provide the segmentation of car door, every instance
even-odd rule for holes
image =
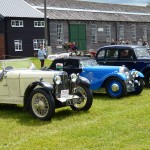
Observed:
[[[127,48],[129,49],[125,49],[121,48],[123,49],[119,49],[118,57],[119,55],[118,64],[119,65],[121,66],[124,65],[129,69],[132,70],[130,69],[135,69],[136,68],[137,70],[137,60],[135,55],[133,49]],[[124,51],[127,51],[128,55],[129,56],[124,56],[126,57],[122,56],[122,52]]]
[[[113,65],[112,66],[118,65],[118,49],[114,48],[107,48],[99,50],[96,56],[97,63],[103,65],[111,65],[109,66]]]
[[[6,76],[5,78],[4,73],[2,77],[1,76],[0,85],[0,96],[8,96],[9,95],[8,84],[7,86]],[[1,75],[3,72],[0,72]]]

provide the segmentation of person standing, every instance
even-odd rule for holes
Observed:
[[[46,53],[44,47],[42,46],[40,46],[40,50],[38,52],[38,59],[40,60],[41,64],[41,69],[44,65],[44,62],[47,57],[46,58]]]

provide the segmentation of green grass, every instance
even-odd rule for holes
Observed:
[[[0,105],[0,149],[5,150],[149,150],[150,148],[150,98],[149,100],[150,94],[149,89],[145,89],[140,95],[128,95],[121,99],[111,99],[104,94],[94,94],[94,99],[93,104],[90,110],[86,112],[74,112],[70,107],[66,107],[57,109],[51,121],[46,121],[46,122],[35,119],[28,112],[24,112],[21,106],[15,105]],[[36,65],[39,66],[39,61],[35,58]]]

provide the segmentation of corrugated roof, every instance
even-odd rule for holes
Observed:
[[[44,14],[38,10],[34,8],[26,2],[22,0],[0,0],[0,14],[4,16],[5,17],[19,17],[34,18],[43,18],[44,16]]]
[[[47,0],[47,8],[51,8],[49,9],[47,9],[47,14],[50,19],[72,20],[86,20],[105,21],[114,21],[143,22],[150,22],[150,8],[141,6],[121,5],[117,4],[113,4],[99,3],[82,1],[72,0]],[[24,0],[27,2],[36,8],[38,8],[42,13],[44,8],[43,5],[43,0]],[[43,7],[42,9],[39,7]],[[59,9],[60,7],[60,11]],[[63,7],[63,11],[62,9]]]

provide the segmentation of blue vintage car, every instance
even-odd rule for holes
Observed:
[[[145,77],[144,79],[145,83],[146,86],[150,88],[150,58],[149,51],[146,47],[137,45],[109,45],[107,46],[101,47],[97,52],[95,59],[97,60],[98,64],[103,65],[111,65],[115,66],[118,65],[120,66],[125,65],[125,66],[130,69],[128,70],[135,69],[143,73]]]
[[[99,92],[103,89],[105,89],[106,93],[111,97],[119,98],[124,96],[126,93],[130,93],[139,94],[143,91],[144,85],[143,77],[144,79],[144,77],[142,73],[133,69],[134,70],[129,71],[128,67],[122,66],[108,66],[98,65],[95,59],[90,58],[86,57],[70,57],[68,58],[60,58],[53,60],[52,64],[48,67],[43,67],[42,70],[51,70],[49,69],[55,70],[59,69],[60,70],[66,71],[69,75],[72,73],[79,73],[81,77],[82,76],[85,77],[90,81],[91,85],[90,87],[93,92]]]

